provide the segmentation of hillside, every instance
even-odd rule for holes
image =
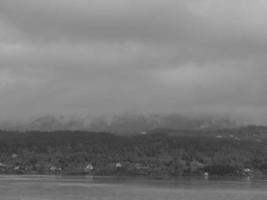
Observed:
[[[99,132],[110,132],[121,135],[129,135],[138,134],[145,131],[152,131],[156,129],[167,129],[165,128],[176,130],[207,130],[226,129],[230,129],[237,128],[238,124],[234,121],[223,117],[205,116],[197,117],[193,117],[183,116],[178,114],[162,115],[149,115],[127,114],[122,114],[109,117],[88,118],[86,117],[82,118],[78,117],[58,116],[45,116],[41,117],[21,123],[17,123],[8,122],[0,124],[0,129],[6,130],[21,131],[44,131],[48,132],[57,131],[68,130],[72,131],[77,130],[81,130]]]
[[[173,176],[191,174],[202,174],[207,171],[211,174],[222,175],[226,174],[233,175],[244,175],[244,169],[251,169],[255,173],[267,173],[267,143],[266,128],[262,127],[248,127],[237,130],[221,130],[214,135],[209,132],[208,133],[195,131],[191,132],[186,132],[180,131],[180,134],[153,133],[153,134],[130,136],[121,136],[108,133],[101,133],[81,131],[34,132],[14,132],[0,131],[0,173],[36,173],[45,174],[49,173],[82,174],[87,173],[101,175],[113,175],[117,174],[128,175]]]

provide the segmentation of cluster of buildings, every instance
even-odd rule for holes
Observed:
[[[4,174],[7,173],[23,173],[27,174],[32,173],[37,173],[60,174],[73,174],[77,173],[90,174],[95,174],[95,172],[103,171],[108,170],[109,173],[112,174],[112,172],[127,172],[134,175],[148,175],[156,170],[157,166],[153,167],[154,166],[148,166],[144,164],[140,163],[124,163],[118,162],[110,163],[104,166],[95,166],[91,163],[87,163],[87,164],[83,166],[75,167],[64,169],[56,165],[51,164],[47,163],[42,165],[39,164],[39,167],[33,166],[24,166],[15,162],[7,164],[7,163],[0,162],[0,173]],[[205,177],[209,177],[209,171],[204,171],[205,165],[195,160],[191,162],[188,168],[191,172],[199,172]],[[254,174],[253,170],[249,168],[245,168],[240,171],[239,175],[250,176]],[[13,158],[14,162],[18,156],[17,154],[12,154],[11,157]],[[157,171],[161,172],[161,168]]]

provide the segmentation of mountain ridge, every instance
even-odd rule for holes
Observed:
[[[0,124],[0,129],[8,130],[21,131],[49,131],[67,130],[74,131],[78,130],[103,132],[113,132],[113,133],[129,135],[134,134],[145,133],[148,131],[159,129],[190,130],[206,130],[227,129],[231,129],[240,127],[237,122],[228,118],[218,117],[189,117],[176,114],[166,115],[148,115],[126,114],[123,114],[110,117],[100,117],[91,119],[85,118],[62,116],[54,116],[50,115],[44,116],[22,123],[17,123],[7,122]]]

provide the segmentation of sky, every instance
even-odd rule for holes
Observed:
[[[47,115],[92,115],[115,114],[123,112],[152,113],[223,114],[242,117],[261,123],[267,123],[267,0],[102,0],[0,0],[0,120],[22,119]]]

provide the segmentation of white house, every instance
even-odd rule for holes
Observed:
[[[94,166],[92,164],[88,164],[85,168],[86,171],[90,171],[94,170]]]
[[[118,161],[115,165],[116,168],[121,168],[122,166],[123,165],[119,162]]]
[[[0,168],[6,168],[4,167],[8,166],[2,163],[0,163]]]

